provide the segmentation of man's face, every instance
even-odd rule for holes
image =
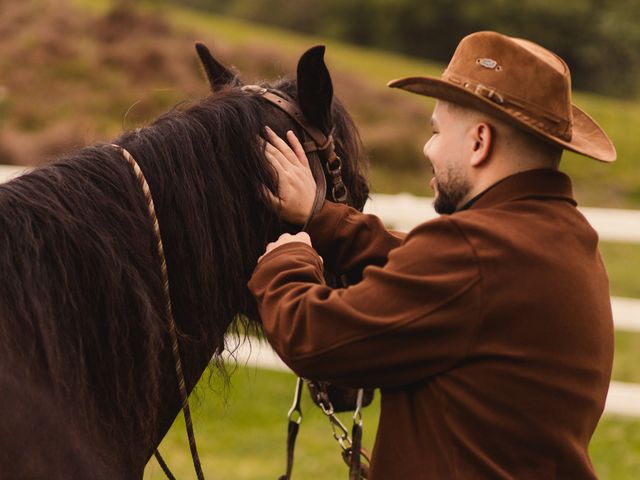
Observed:
[[[434,207],[437,212],[443,214],[453,213],[472,188],[468,178],[468,163],[464,156],[464,144],[470,125],[470,119],[463,109],[449,107],[447,103],[437,100],[431,119],[432,135],[423,148],[424,155],[431,163],[434,176],[431,180],[430,185],[435,194]]]

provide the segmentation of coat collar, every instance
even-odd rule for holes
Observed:
[[[566,201],[577,207],[577,203],[573,197],[572,185],[569,177],[565,174],[556,170],[548,169],[537,169],[517,173],[504,178],[485,190],[465,204],[459,211],[470,209],[485,208],[509,201],[524,199],[554,199]]]

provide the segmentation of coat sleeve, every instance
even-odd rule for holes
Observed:
[[[474,251],[453,221],[443,217],[423,224],[412,231],[401,245],[390,253],[388,262],[382,267],[372,266],[365,268],[362,281],[344,289],[332,289],[323,282],[322,263],[314,249],[300,242],[286,244],[269,252],[257,266],[248,286],[256,298],[267,338],[280,356],[298,375],[346,386],[388,388],[417,382],[451,368],[465,357],[479,327],[481,315],[481,279]]]
[[[389,252],[400,245],[406,234],[388,230],[377,216],[362,213],[346,205],[325,201],[321,209],[308,224],[306,230],[312,239],[315,248],[322,257],[328,270],[334,273],[347,275],[352,283],[360,280],[364,267],[371,265],[383,266],[386,262]]]

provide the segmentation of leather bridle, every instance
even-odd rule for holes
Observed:
[[[336,154],[333,136],[333,128],[327,136],[319,129],[310,124],[298,106],[286,98],[282,92],[257,85],[247,85],[241,88],[246,92],[259,95],[267,101],[285,113],[301,128],[303,133],[302,144],[309,161],[312,172],[316,182],[316,193],[311,217],[320,209],[326,196],[327,188],[327,183],[325,175],[325,169],[331,180],[331,198],[334,202],[347,203],[348,199],[348,191],[342,179],[342,159]],[[319,158],[323,157],[324,162]]]

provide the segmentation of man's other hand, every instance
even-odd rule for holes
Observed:
[[[264,254],[258,258],[258,264],[262,259],[262,258],[272,250],[280,246],[288,243],[297,242],[301,242],[306,244],[312,247],[310,236],[305,232],[299,232],[298,234],[292,235],[288,233],[284,233],[274,242],[269,243],[266,247],[266,250]]]

